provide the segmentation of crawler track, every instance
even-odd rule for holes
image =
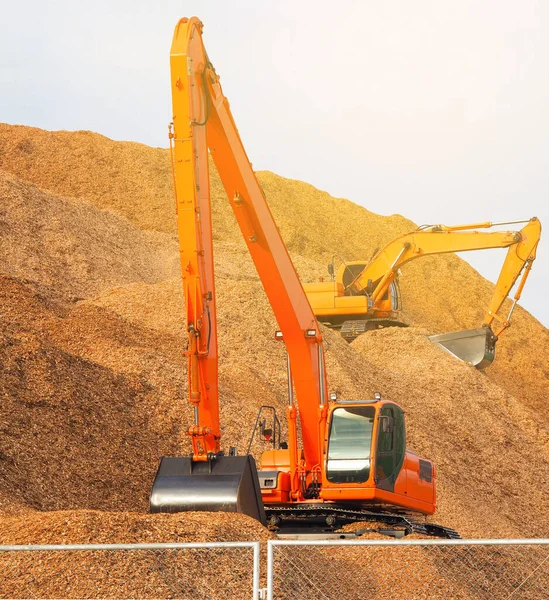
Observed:
[[[415,533],[448,539],[460,539],[459,533],[453,529],[435,524],[421,522],[412,517],[393,513],[375,512],[359,508],[354,509],[312,504],[293,507],[283,506],[265,506],[269,526],[273,529],[282,533],[290,531],[333,531],[347,524],[355,522],[365,522],[380,523],[392,527],[390,535],[399,533],[398,537]]]
[[[340,334],[347,342],[351,342],[364,332],[372,330],[389,327],[408,327],[408,324],[399,320],[383,318],[371,318],[373,319],[355,320],[348,320],[343,323],[340,329]]]

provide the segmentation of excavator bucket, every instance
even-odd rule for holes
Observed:
[[[493,333],[490,328],[484,327],[444,334],[429,336],[428,339],[462,361],[472,364],[479,369],[483,369],[490,365],[494,359],[495,355],[495,343],[498,339]]]
[[[150,497],[150,512],[155,513],[161,512],[170,513],[187,511],[232,512],[244,513],[265,524],[266,520],[255,462],[251,455],[244,456],[220,456],[209,462],[192,462],[191,457],[162,457],[154,482]]]

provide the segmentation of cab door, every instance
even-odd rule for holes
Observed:
[[[402,410],[397,405],[386,405],[381,408],[379,415],[378,432],[375,465],[375,483],[378,488],[386,491],[393,492],[396,480],[403,464],[405,451],[405,438],[404,415]]]

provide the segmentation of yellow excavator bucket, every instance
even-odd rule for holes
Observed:
[[[497,338],[489,327],[484,327],[443,334],[428,336],[428,339],[452,355],[463,361],[471,364],[479,369],[483,369],[490,365],[494,359],[495,355],[495,344]]]

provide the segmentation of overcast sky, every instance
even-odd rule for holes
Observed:
[[[345,197],[383,215],[401,213],[419,224],[514,220],[536,216],[549,228],[549,2],[529,0],[401,0],[387,1],[267,0],[140,1],[0,0],[0,121],[36,126],[47,129],[89,129],[118,140],[133,140],[164,148],[170,114],[169,79],[169,47],[178,17],[198,15],[202,20],[208,53],[219,74],[242,137],[255,170],[268,169],[286,177],[303,180],[338,197]],[[549,235],[544,237],[521,303],[548,326]],[[502,249],[463,255],[484,275],[494,282],[505,256]]]

